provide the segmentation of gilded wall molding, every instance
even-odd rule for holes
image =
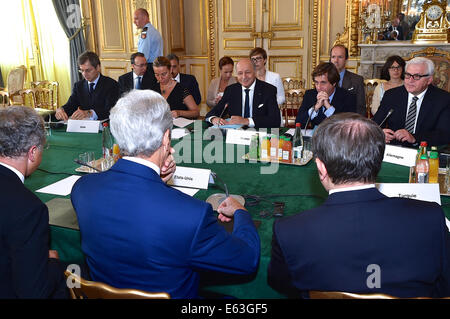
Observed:
[[[344,31],[343,34],[337,33],[336,37],[337,39],[332,45],[341,44],[347,47],[349,51],[349,56],[354,57],[359,56],[359,50],[358,43],[360,38],[359,19],[359,0],[346,0],[346,15]]]
[[[209,78],[209,81],[216,77],[216,11],[216,0],[208,0],[207,20],[208,28],[207,38],[208,40],[208,48],[209,70],[208,74]]]
[[[320,57],[318,53],[320,48],[319,38],[318,35],[321,34],[321,26],[320,22],[319,15],[321,12],[321,0],[314,0],[313,3],[313,8],[312,13],[313,11],[312,17],[311,15],[310,20],[312,27],[312,37],[311,41],[312,45],[311,55],[312,67],[313,68],[317,65],[318,65]]]

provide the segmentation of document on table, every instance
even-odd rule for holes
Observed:
[[[314,129],[307,129],[305,134],[305,130],[303,129],[301,130],[303,135],[306,136],[312,137],[313,133],[314,133]],[[285,134],[289,134],[293,136],[294,136],[295,132],[295,130],[296,129],[293,128],[289,129],[289,130],[285,132]]]
[[[185,136],[190,134],[190,132],[184,128],[173,128],[171,134],[171,139],[179,139]]]
[[[51,184],[36,191],[36,192],[45,193],[63,196],[66,196],[70,194],[73,186],[74,184],[81,176],[75,175],[73,175],[66,178],[55,183]]]
[[[172,186],[172,188],[176,189],[192,197],[200,190],[198,189],[182,187]]]
[[[181,117],[178,117],[173,119],[173,125],[177,126],[178,127],[182,128],[194,122],[193,120],[189,120],[185,118]]]

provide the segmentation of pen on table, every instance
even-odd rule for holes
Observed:
[[[221,120],[222,118],[222,117],[224,113],[228,106],[228,103],[226,103],[219,117]]]

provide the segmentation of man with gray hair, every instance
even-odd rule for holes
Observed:
[[[416,57],[406,62],[404,85],[387,91],[384,95],[379,108],[373,119],[376,123],[380,124],[384,123],[385,143],[396,144],[400,144],[406,146],[417,146],[421,141],[425,141],[430,145],[442,145],[450,143],[450,93],[436,87],[432,85],[434,70],[434,65],[432,61],[423,57]]]
[[[251,274],[257,269],[260,253],[259,238],[250,215],[245,208],[232,198],[228,198],[218,207],[219,219],[226,222],[234,219],[233,233],[229,234],[218,222],[210,204],[193,198],[166,185],[174,172],[175,166],[172,155],[171,140],[172,117],[169,105],[161,95],[153,91],[138,91],[134,90],[122,97],[111,111],[110,120],[111,130],[124,156],[108,171],[97,174],[90,174],[79,179],[72,189],[72,202],[78,217],[82,241],[82,247],[93,280],[104,282],[116,287],[168,292],[172,298],[193,298],[198,297],[199,269],[203,269],[238,274]]]
[[[23,298],[51,298],[68,296],[65,291],[63,270],[58,261],[58,253],[54,250],[49,250],[49,218],[47,206],[34,194],[24,186],[25,177],[30,175],[40,166],[45,140],[45,132],[42,118],[31,108],[22,106],[0,109],[0,199],[2,207],[0,217],[0,299]]]
[[[383,132],[373,121],[354,113],[339,113],[323,121],[316,130],[312,138],[312,147],[320,181],[329,194],[328,198],[321,206],[275,222],[273,229],[272,255],[268,270],[268,281],[272,287],[290,296],[307,296],[310,290],[351,292],[358,293],[384,293],[399,297],[438,297],[450,295],[450,243],[443,210],[437,203],[401,198],[389,198],[379,192],[374,185],[383,160],[385,145]]]

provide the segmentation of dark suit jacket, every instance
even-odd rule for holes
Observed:
[[[361,76],[346,70],[344,76],[342,84],[342,88],[347,89],[350,93],[355,94],[356,98],[356,112],[366,117],[366,100],[365,95],[364,78]]]
[[[135,288],[147,291],[164,291],[170,293],[172,298],[197,298],[199,277],[198,270],[203,269],[238,274],[249,274],[255,271],[259,262],[260,248],[259,238],[249,213],[242,210],[236,212],[234,216],[234,229],[231,235],[217,221],[217,217],[213,212],[210,204],[193,198],[166,185],[155,171],[148,167],[121,158],[112,168],[103,173],[86,175],[78,180],[72,190],[71,199],[77,215],[80,228],[82,250],[86,257],[92,279],[106,283],[119,288]]]
[[[304,297],[309,290],[357,292],[362,293],[385,293],[400,297],[431,296],[450,296],[450,256],[449,235],[443,212],[439,205],[434,203],[401,198],[388,198],[373,188],[368,189],[331,194],[322,206],[276,221],[273,230],[272,257],[268,269],[268,281],[273,288],[290,295],[298,295],[300,291]],[[376,274],[371,265],[379,265],[380,288],[369,288],[367,282],[374,283],[373,277],[368,277]]]
[[[107,119],[109,116],[110,109],[115,105],[119,97],[120,92],[119,85],[116,81],[111,78],[101,75],[95,89],[92,98],[89,96],[88,82],[84,79],[78,82],[76,82],[73,88],[72,93],[67,103],[62,107],[69,117],[76,111],[78,107],[83,110],[93,109],[96,113],[99,120]]]
[[[122,95],[127,92],[134,89],[133,71],[131,71],[119,77],[118,81],[120,89],[120,95]],[[154,77],[154,73],[152,73],[146,72],[143,77],[142,80],[141,85],[141,89],[151,89],[152,87],[156,82],[156,78]]]
[[[253,113],[251,117],[253,119],[256,128],[274,128],[279,127],[281,122],[280,113],[277,102],[276,95],[277,90],[275,86],[259,80],[255,78],[256,84],[253,99]],[[243,116],[242,109],[242,86],[239,82],[226,87],[223,97],[215,107],[210,110],[205,117],[206,119],[212,116],[220,116],[226,103],[228,103],[228,107],[224,114],[240,116]]]
[[[0,200],[2,204],[0,219],[0,299],[21,298],[39,298],[64,297],[65,293],[59,289],[64,286],[65,282],[62,268],[57,260],[48,258],[49,250],[49,219],[47,206],[43,203],[29,190],[23,184],[17,175],[9,169],[0,164]]]
[[[343,112],[356,112],[356,100],[355,96],[344,89],[336,87],[336,91],[330,104],[335,108],[335,114]],[[301,127],[304,128],[309,117],[308,110],[316,104],[317,100],[317,95],[318,93],[316,89],[312,89],[306,91],[300,108],[297,115],[296,122],[301,123]],[[314,119],[310,121],[313,126],[318,125],[326,118],[325,114],[323,112],[319,112],[319,113]]]
[[[430,85],[423,99],[417,121],[415,134],[416,142],[427,141],[429,145],[442,145],[450,143],[450,94],[447,92],[432,85]],[[390,109],[394,109],[394,111],[382,127],[388,127],[394,131],[405,128],[406,114],[408,99],[408,93],[405,87],[402,86],[386,91],[381,102],[380,107],[373,118],[374,121],[380,124],[386,116]],[[405,146],[410,146],[412,144],[404,143]]]
[[[195,77],[192,75],[180,73],[180,82],[183,86],[187,88],[193,97],[196,104],[199,105],[201,102],[201,94],[200,92],[198,83]]]

